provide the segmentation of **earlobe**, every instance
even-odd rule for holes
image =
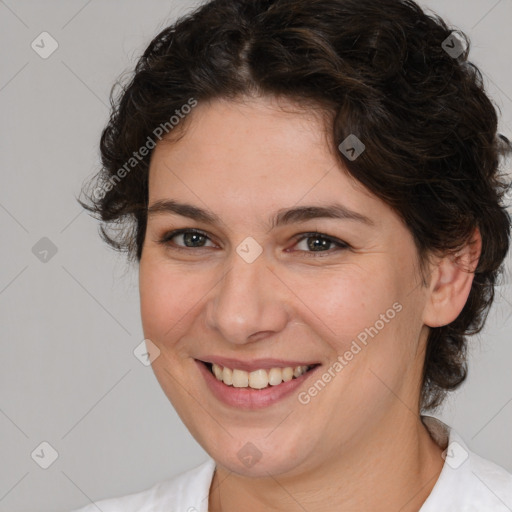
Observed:
[[[428,327],[441,327],[454,321],[462,310],[468,298],[474,278],[474,272],[477,267],[481,252],[482,244],[480,230],[476,227],[470,240],[458,253],[439,259],[433,271],[428,292],[429,296],[424,310],[423,321]]]

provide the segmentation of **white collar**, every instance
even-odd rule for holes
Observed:
[[[472,452],[458,433],[440,420],[429,416],[421,416],[422,420],[432,437],[443,450],[444,465],[434,487],[419,512],[438,512],[442,511],[471,512],[512,512],[512,475],[500,466]]]

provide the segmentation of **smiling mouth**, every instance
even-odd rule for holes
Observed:
[[[224,367],[214,363],[203,362],[210,372],[215,376],[217,380],[222,382],[227,386],[238,388],[247,388],[259,390],[277,386],[281,384],[298,378],[320,365],[318,364],[303,366],[263,369],[259,369],[249,372],[243,370]]]

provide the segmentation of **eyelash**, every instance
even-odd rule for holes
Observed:
[[[173,250],[184,251],[189,251],[195,249],[202,249],[206,247],[190,247],[178,246],[171,243],[171,239],[181,234],[192,233],[203,236],[209,239],[208,235],[200,230],[189,228],[184,228],[165,233],[158,241],[158,243]],[[346,243],[329,236],[316,232],[308,232],[296,236],[295,244],[309,238],[315,238],[328,241],[330,243],[338,246],[338,250],[348,249],[351,247]],[[304,256],[311,257],[321,257],[333,253],[332,249],[323,251],[298,251],[304,253]]]

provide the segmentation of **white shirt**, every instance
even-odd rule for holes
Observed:
[[[422,416],[422,420],[433,438],[444,451],[445,462],[434,488],[419,512],[512,512],[512,475],[500,466],[471,452],[458,434],[452,429],[438,419],[428,416]],[[152,512],[208,512],[208,503],[209,491],[215,468],[215,461],[210,457],[206,462],[169,480],[159,482],[147,490],[117,498],[101,500],[73,512]]]

